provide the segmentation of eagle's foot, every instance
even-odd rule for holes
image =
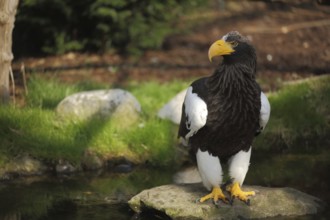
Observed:
[[[250,199],[249,201],[248,196],[254,196],[255,194],[255,192],[253,191],[248,191],[246,192],[242,191],[238,182],[236,182],[232,184],[228,186],[227,186],[226,190],[230,192],[232,198],[236,198],[235,197],[246,203],[248,205],[250,205]]]
[[[228,200],[223,193],[220,187],[213,187],[212,192],[209,194],[199,199],[199,202],[203,202],[209,199],[213,198],[213,200],[214,204],[218,204],[218,201],[219,199],[226,203],[228,203]]]

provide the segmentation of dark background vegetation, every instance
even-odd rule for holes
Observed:
[[[176,19],[185,12],[202,4],[205,1],[199,0],[172,0],[162,1],[146,0],[142,1],[132,0],[79,0],[81,1],[71,0],[64,1],[60,0],[22,0],[19,6],[15,25],[14,38],[14,54],[18,56],[27,55],[62,54],[69,51],[82,51],[105,52],[111,49],[116,49],[123,52],[137,53],[142,50],[153,48],[159,48],[163,41],[164,37],[173,32]]]

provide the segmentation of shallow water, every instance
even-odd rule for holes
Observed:
[[[127,204],[128,199],[142,190],[147,188],[172,182],[172,172],[162,170],[141,168],[143,169],[135,169],[133,172],[124,174],[107,172],[96,174],[89,173],[85,174],[70,176],[28,178],[5,183],[0,183],[0,219],[16,220],[23,219],[68,219],[72,220],[89,219],[119,219],[117,220],[131,219],[134,214],[130,209]],[[146,217],[142,216],[138,219],[143,219]]]
[[[72,220],[93,219],[116,219],[120,220],[131,219],[167,219],[157,213],[150,213],[140,216],[135,216],[127,204],[128,199],[142,190],[156,186],[172,183],[172,178],[174,171],[161,170],[154,168],[136,168],[130,173],[115,173],[111,172],[89,173],[80,174],[72,176],[49,177],[36,177],[16,180],[12,182],[6,182],[0,183],[0,219],[12,220],[31,219],[59,219],[63,220],[68,219]],[[268,155],[256,154],[252,157],[250,169],[245,182],[245,184],[281,187],[286,186],[295,188],[310,194],[316,196],[329,203],[330,199],[330,179],[328,174],[330,166],[329,154],[296,154],[295,155],[285,154],[272,156]],[[330,213],[326,212],[312,219],[330,219]],[[299,219],[311,219],[309,217]]]

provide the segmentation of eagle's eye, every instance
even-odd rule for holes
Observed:
[[[229,42],[233,48],[237,46],[238,44],[238,42],[236,41],[231,41]]]

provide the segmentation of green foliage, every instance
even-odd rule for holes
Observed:
[[[68,51],[78,51],[82,49],[86,43],[86,40],[84,40],[81,42],[80,42],[77,40],[70,40],[70,36],[63,32],[59,32],[61,33],[54,33],[54,45],[46,45],[42,47],[42,51],[48,54],[63,54],[67,52]]]
[[[141,50],[149,48],[156,48],[160,47],[165,37],[170,33],[174,31],[173,27],[178,17],[182,15],[185,11],[189,11],[195,7],[202,5],[203,1],[199,0],[190,1],[186,0],[152,1],[154,0],[137,1],[133,0],[83,0],[79,1],[71,0],[23,0],[19,6],[14,31],[14,51],[17,55],[46,53],[53,54],[60,54],[70,51],[82,51],[91,50],[104,52],[112,48],[133,53],[137,53]]]
[[[311,152],[315,151],[316,146],[324,146],[330,143],[329,135],[330,129],[330,96],[330,76],[323,76],[299,83],[288,85],[275,94],[270,94],[269,99],[272,107],[270,120],[264,132],[258,137],[255,145],[259,149],[264,149],[278,151],[283,151],[283,150]]]

